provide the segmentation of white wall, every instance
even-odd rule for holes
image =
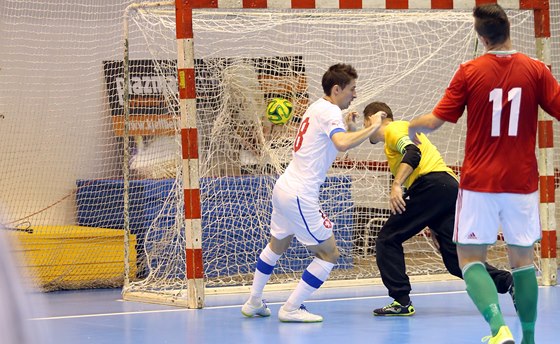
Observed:
[[[121,0],[86,1],[82,0],[50,0],[42,2],[3,0],[0,4],[0,110],[0,122],[0,203],[5,205],[12,221],[44,209],[49,210],[31,218],[34,223],[53,224],[75,223],[73,194],[76,180],[80,178],[107,178],[119,175],[116,140],[112,134],[107,109],[102,69],[102,60],[122,58],[122,15],[126,3]]]

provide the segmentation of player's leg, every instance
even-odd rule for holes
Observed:
[[[242,314],[248,317],[259,316],[270,316],[271,313],[266,304],[262,299],[263,291],[265,286],[269,280],[276,264],[280,257],[287,249],[290,245],[293,235],[292,235],[280,240],[272,236],[270,242],[260,254],[258,258],[251,288],[250,296],[247,302],[242,306]]]
[[[494,283],[499,294],[505,294],[511,291],[514,283],[512,273],[506,270],[499,269],[492,265],[485,263],[486,269]]]
[[[298,197],[297,215],[291,216],[294,227],[294,231],[296,238],[312,252],[316,256],[303,273],[301,278],[296,288],[291,294],[286,302],[279,310],[279,320],[286,322],[319,322],[323,320],[322,316],[310,313],[303,305],[303,302],[326,281],[331,271],[339,258],[339,253],[333,233],[332,224],[325,213],[321,210],[317,200]]]
[[[378,308],[373,311],[374,315],[411,315],[415,312],[409,296],[411,289],[410,281],[406,271],[403,243],[423,230],[433,218],[439,216],[439,211],[433,211],[447,203],[441,188],[434,180],[446,175],[456,183],[454,179],[446,173],[430,173],[416,180],[404,196],[406,204],[406,209],[403,213],[391,215],[380,231],[376,243],[376,261],[381,275],[382,281],[387,288],[389,296],[393,298],[394,302],[382,308]],[[446,196],[454,201],[456,194],[452,197]]]
[[[487,245],[458,245],[457,249],[460,262],[463,268],[463,274],[468,294],[491,327],[493,336],[499,331],[500,327],[505,325],[503,316],[500,310],[497,289],[486,269],[484,263],[486,259]]]
[[[522,344],[533,344],[535,325],[537,314],[538,286],[534,264],[534,243],[541,238],[538,192],[530,194],[503,194],[504,209],[502,221],[503,225],[504,238],[508,244],[508,253],[515,285],[515,297],[517,309],[523,332],[523,339]]]
[[[455,243],[453,241],[453,236],[455,221],[455,208],[458,191],[458,181],[452,176],[447,173],[434,173],[431,178],[434,190],[430,192],[433,198],[434,203],[427,207],[425,206],[426,210],[433,215],[429,219],[428,225],[432,233],[435,237],[444,264],[449,273],[457,277],[462,278],[462,273],[459,265]]]
[[[496,287],[487,270],[485,265],[488,245],[495,243],[500,222],[499,221],[500,206],[497,200],[497,194],[481,193],[460,189],[457,204],[456,216],[457,224],[455,232],[455,239],[457,243],[457,251],[468,295],[489,325],[492,333],[488,338],[490,343],[513,344],[513,336],[506,325],[501,311]]]
[[[376,243],[376,261],[381,277],[383,283],[388,291],[388,295],[395,300],[388,305],[380,308],[374,309],[373,314],[378,316],[391,315],[413,315],[415,311],[410,299],[411,286],[409,278],[406,272],[406,268],[403,245],[404,242],[420,232],[425,227],[425,223],[417,222],[418,218],[414,217],[412,212],[408,212],[410,208],[407,204],[407,210],[401,214],[397,214],[391,215],[380,231]]]
[[[279,314],[280,321],[291,322],[319,322],[323,320],[322,316],[313,314],[307,311],[303,303],[327,280],[329,275],[337,261],[339,255],[334,236],[331,237],[318,245],[308,246],[308,249],[316,254],[316,256],[303,273],[299,283],[286,302],[281,308]]]
[[[288,194],[284,193],[281,189],[275,188],[273,192],[273,196],[272,200],[273,206],[273,210],[271,220],[271,237],[270,241],[260,254],[257,260],[256,268],[254,274],[250,297],[242,307],[241,311],[243,315],[248,317],[259,316],[270,316],[271,313],[262,298],[263,291],[266,284],[269,280],[276,264],[280,257],[289,247],[293,237],[291,230],[293,225],[286,216],[286,211],[296,203],[296,198]],[[292,215],[288,211],[288,216]]]
[[[535,268],[533,264],[533,259],[534,247],[528,247],[508,246],[508,251],[511,263],[513,267],[512,273],[515,285],[515,296],[517,312],[522,326],[523,334],[523,339],[522,344],[531,344],[535,343],[534,336],[535,326],[537,315],[538,285]]]
[[[453,241],[453,236],[455,220],[455,203],[452,203],[450,207],[445,211],[442,212],[440,216],[432,220],[429,225],[432,233],[435,237],[444,265],[449,273],[457,277],[462,278],[462,272],[459,263],[456,244]]]
[[[462,271],[459,264],[456,245],[453,241],[453,237],[455,217],[455,211],[453,210],[452,212],[443,216],[441,220],[429,226],[435,235],[444,264],[449,273],[457,277],[462,278]],[[503,294],[510,292],[513,284],[513,279],[511,273],[505,270],[501,270],[485,262],[486,271],[487,270],[497,289],[498,293]]]

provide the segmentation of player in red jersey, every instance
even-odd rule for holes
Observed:
[[[446,121],[456,123],[467,107],[467,130],[465,156],[461,173],[460,187],[456,210],[456,222],[454,236],[468,294],[491,327],[492,335],[487,337],[490,343],[510,344],[515,342],[512,335],[505,323],[499,305],[495,286],[484,267],[488,245],[495,243],[500,225],[508,248],[508,254],[514,279],[516,304],[523,331],[523,344],[534,343],[534,333],[537,310],[538,286],[533,261],[534,243],[540,240],[538,173],[535,149],[539,106],[555,118],[560,119],[560,86],[546,65],[512,49],[509,20],[504,10],[497,4],[476,6],[473,11],[474,26],[479,38],[486,50],[484,55],[460,65],[440,101],[431,113],[412,120],[409,127],[409,136],[418,144],[417,134],[430,132],[438,128]]]

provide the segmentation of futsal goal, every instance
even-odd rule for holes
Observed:
[[[348,109],[360,112],[371,100],[385,101],[393,110],[396,118],[407,120],[432,110],[459,64],[483,53],[472,26],[472,3],[454,1],[308,1],[304,0],[198,1],[188,4],[184,1],[134,4],[128,7],[124,16],[125,46],[124,60],[105,63],[106,74],[114,76],[111,92],[120,103],[120,115],[114,118],[124,138],[125,231],[135,235],[136,266],[129,266],[123,291],[124,299],[183,305],[193,308],[203,307],[205,293],[228,289],[249,290],[257,256],[268,241],[272,186],[290,159],[291,143],[307,105],[322,95],[321,76],[330,65],[341,62],[351,64],[358,70],[357,97]],[[379,276],[375,261],[375,238],[387,216],[391,178],[381,147],[366,143],[338,157],[321,190],[320,203],[332,222],[341,257],[328,282],[343,285],[370,283]],[[554,166],[552,158],[552,125],[543,119],[539,132],[543,242],[537,246],[537,262],[543,285],[556,284],[556,245],[554,209]],[[512,26],[512,38],[516,49],[549,62],[548,10],[533,7],[526,2],[510,1],[506,3]],[[415,278],[441,278],[447,274],[428,229],[405,243],[408,273]],[[460,175],[465,135],[465,119],[429,136],[448,163]],[[296,240],[275,269],[270,285],[280,288],[298,280],[312,257]],[[279,96],[294,103],[294,118],[284,126],[270,124],[264,115],[268,100]],[[490,262],[500,267],[508,268],[504,243],[500,238],[490,253]],[[138,216],[146,224],[139,233]]]

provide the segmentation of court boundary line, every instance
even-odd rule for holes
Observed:
[[[89,318],[127,315],[148,314],[158,313],[181,312],[198,312],[206,310],[226,309],[235,308],[240,308],[243,304],[238,304],[234,305],[214,306],[205,307],[202,309],[176,308],[156,310],[135,311],[117,312],[110,313],[88,314],[61,316],[31,318],[30,320],[34,321],[59,320]],[[338,302],[345,301],[365,300],[387,298],[387,295],[377,295],[373,296],[346,297],[334,298],[330,298],[311,300],[307,300],[306,303]],[[455,294],[466,293],[466,291],[448,291],[411,294],[411,296],[417,297],[424,296],[448,295]],[[266,302],[270,305],[277,305],[285,303],[283,302]],[[120,299],[114,301],[124,301]]]

